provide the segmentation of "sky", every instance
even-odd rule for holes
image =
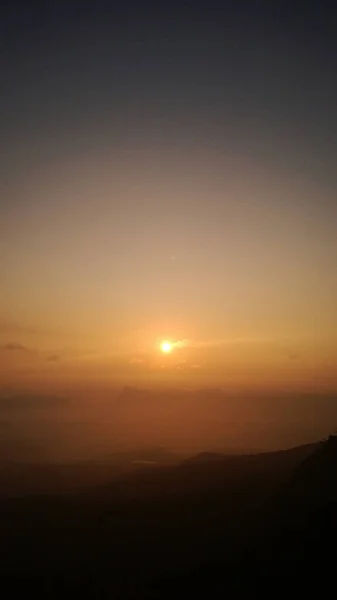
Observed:
[[[1,63],[0,216],[0,386],[52,389],[68,385],[106,385],[198,389],[206,386],[233,390],[252,389],[337,391],[337,183],[336,164],[337,44],[330,2],[195,2],[4,2],[0,16]],[[172,351],[164,354],[159,347],[164,339],[172,343]]]

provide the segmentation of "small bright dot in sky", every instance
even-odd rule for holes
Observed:
[[[165,353],[170,353],[172,350],[172,343],[166,340],[164,341],[162,341],[160,347],[162,352]]]

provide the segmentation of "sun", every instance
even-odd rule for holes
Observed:
[[[165,340],[161,342],[160,347],[161,351],[164,353],[169,353],[171,352],[173,347],[172,343],[166,340]]]

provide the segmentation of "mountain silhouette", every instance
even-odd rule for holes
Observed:
[[[289,500],[300,503],[311,504],[319,504],[324,503],[337,502],[337,435],[331,435],[327,440],[320,443],[315,451],[307,457],[293,474],[287,487],[286,494]]]

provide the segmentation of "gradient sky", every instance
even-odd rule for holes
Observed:
[[[218,3],[208,2],[5,2],[0,15],[1,62],[0,285],[0,382],[4,385],[55,385],[61,382],[103,382],[196,387],[202,386],[337,389],[337,162],[337,48],[335,24],[325,2],[258,2],[249,0]],[[158,349],[162,338],[179,342],[172,353],[164,357]]]

